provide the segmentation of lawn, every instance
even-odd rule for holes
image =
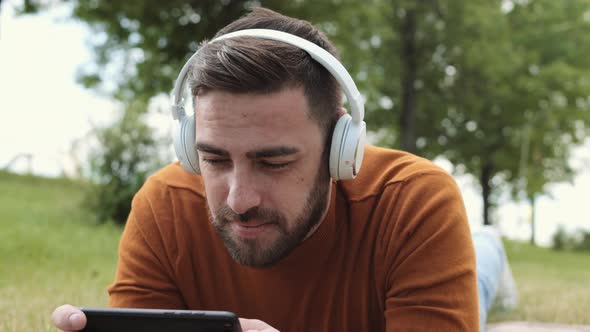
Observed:
[[[49,321],[51,311],[59,304],[66,303],[89,306],[105,306],[107,302],[106,286],[112,281],[116,262],[116,248],[122,228],[111,224],[96,225],[89,214],[79,207],[83,189],[80,184],[61,179],[47,179],[29,176],[18,176],[0,171],[0,331],[53,331]],[[590,253],[557,252],[520,243],[507,241],[506,245],[508,254],[520,293],[521,305],[517,310],[509,313],[494,310],[489,317],[491,321],[520,320],[584,324],[590,323]]]
[[[534,247],[526,243],[513,242],[507,241],[505,245],[513,273],[518,287],[520,298],[519,308],[512,312],[503,312],[497,309],[492,310],[488,320],[493,321],[520,320],[546,322],[555,322],[573,324],[590,324],[590,252],[563,252],[550,249]]]
[[[91,306],[105,306],[107,301],[106,287],[113,277],[115,267],[117,246],[121,228],[114,225],[97,225],[91,221],[90,216],[79,207],[83,189],[80,185],[65,180],[49,179],[27,176],[17,176],[0,171],[0,331],[55,331],[50,327],[49,318],[53,308],[62,303]]]

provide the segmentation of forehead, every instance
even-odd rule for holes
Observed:
[[[266,94],[256,94],[232,93],[221,91],[209,91],[203,95],[197,97],[196,108],[196,140],[214,144],[220,143],[230,143],[234,145],[242,145],[255,144],[259,146],[266,140],[268,144],[277,143],[306,144],[312,143],[315,136],[321,137],[319,125],[309,117],[309,108],[302,88],[286,88],[277,92]]]

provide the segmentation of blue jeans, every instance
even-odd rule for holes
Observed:
[[[498,236],[496,236],[491,232],[481,231],[477,231],[472,234],[476,255],[476,262],[479,302],[480,331],[485,331],[487,314],[493,303],[502,279],[502,275],[505,264],[506,256],[503,245]]]

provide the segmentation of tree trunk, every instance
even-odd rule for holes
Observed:
[[[416,28],[416,9],[408,9],[401,24],[402,51],[400,65],[401,63],[402,83],[400,124],[401,140],[401,146],[403,150],[416,154],[415,111],[416,113],[416,89],[415,84],[417,75]]]
[[[480,178],[480,183],[482,188],[483,208],[483,221],[484,225],[491,225],[492,223],[490,216],[491,208],[490,200],[491,186],[490,181],[493,174],[493,169],[492,164],[488,162],[483,164],[481,169]]]
[[[532,245],[536,245],[536,241],[535,236],[536,238],[535,230],[535,226],[536,220],[535,207],[536,199],[534,195],[530,197],[529,196],[529,201],[531,209],[531,237],[530,242]]]

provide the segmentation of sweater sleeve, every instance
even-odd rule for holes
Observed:
[[[109,296],[109,307],[183,309],[185,306],[174,279],[172,255],[173,250],[165,245],[170,242],[163,240],[165,230],[162,225],[158,225],[154,212],[154,207],[146,195],[145,190],[141,190],[135,197],[132,204],[132,208],[119,244],[119,256],[114,283],[108,288]],[[157,207],[161,209],[166,207]]]
[[[478,315],[475,255],[463,201],[459,190],[451,176],[441,171],[416,175],[402,182],[389,185],[384,193],[383,197],[390,197],[385,203],[384,217],[388,222],[384,223],[379,251],[382,261],[382,283],[384,291],[386,331],[477,331],[479,327]]]

